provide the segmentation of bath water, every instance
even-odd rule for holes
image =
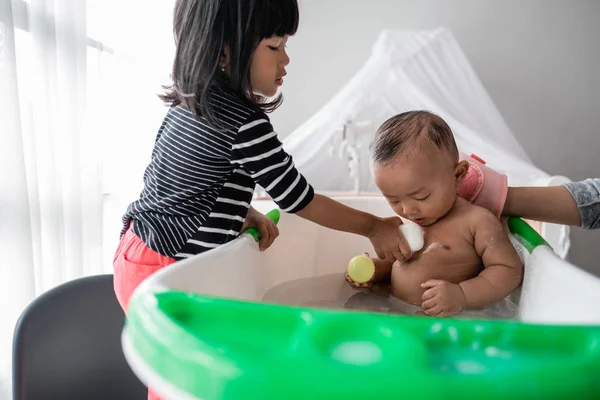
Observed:
[[[261,301],[278,304],[295,305],[310,307],[366,311],[380,313],[390,313],[408,315],[417,315],[426,316],[421,307],[406,303],[388,294],[387,291],[376,288],[372,290],[358,290],[353,288],[345,281],[343,273],[332,274],[288,281],[273,287],[267,291]],[[473,310],[467,310],[453,316],[460,318],[507,319],[516,318],[517,306],[507,298],[481,309]]]

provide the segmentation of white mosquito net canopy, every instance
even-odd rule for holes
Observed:
[[[422,109],[431,111],[441,116],[452,127],[460,152],[474,154],[485,160],[491,168],[507,174],[510,185],[548,184],[550,176],[533,164],[508,127],[450,31],[441,28],[433,31],[383,31],[372,48],[372,54],[360,70],[322,109],[284,140],[284,147],[294,157],[296,165],[318,191],[345,191],[377,192],[370,170],[369,144],[376,129],[389,117],[408,110]]]

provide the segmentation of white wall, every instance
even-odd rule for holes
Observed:
[[[288,134],[314,113],[350,79],[368,57],[371,47],[381,29],[429,29],[444,25],[452,31],[505,119],[536,165],[553,174],[563,174],[574,180],[600,175],[600,46],[597,42],[600,38],[600,0],[315,0],[301,0],[301,28],[288,44],[291,61],[284,89],[286,99],[282,107],[272,115],[273,123],[282,136]],[[576,228],[572,235],[571,261],[600,275],[600,232],[584,232]]]

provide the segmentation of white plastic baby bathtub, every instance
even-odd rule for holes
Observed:
[[[282,214],[279,223],[280,235],[271,248],[264,252],[259,252],[255,240],[247,234],[217,249],[176,264],[157,273],[144,282],[136,291],[134,298],[152,293],[175,290],[210,296],[256,301],[260,301],[268,290],[279,284],[298,279],[343,272],[350,258],[365,251],[373,250],[368,240],[359,236],[329,230],[294,215]],[[548,245],[538,241],[516,237],[522,241],[516,245],[525,262],[524,285],[511,297],[518,306],[518,319],[525,323],[557,325],[600,325],[600,280],[557,256]],[[156,372],[142,355],[129,327],[124,330],[123,341],[126,357],[139,377],[165,397],[175,399],[198,399]],[[350,197],[338,199],[344,204],[382,216],[394,215],[384,198],[378,197]],[[253,205],[264,213],[276,207],[271,201],[258,201]],[[544,227],[550,243],[559,241],[558,230]],[[220,398],[236,398],[224,395],[225,390]],[[152,307],[151,299],[147,306]]]

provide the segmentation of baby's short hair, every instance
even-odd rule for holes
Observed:
[[[450,158],[458,162],[459,155],[452,131],[446,122],[440,117],[430,112],[420,110],[401,113],[385,121],[376,132],[371,145],[371,158],[376,164],[385,165],[392,163],[398,155],[408,155],[407,151],[417,149],[424,141],[428,141],[447,153]]]

